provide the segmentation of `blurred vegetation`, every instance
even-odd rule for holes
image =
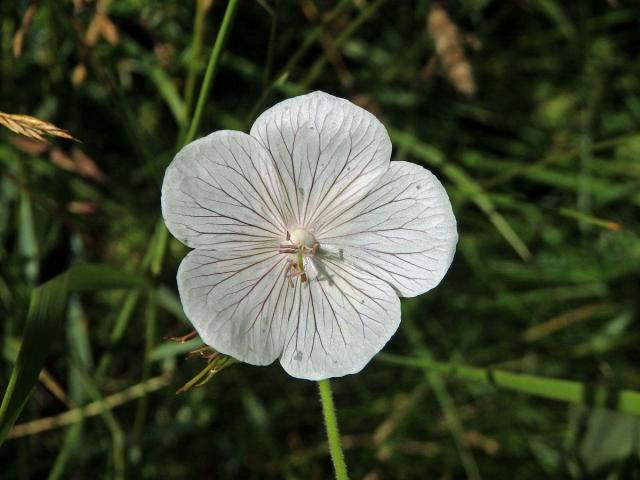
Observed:
[[[461,240],[452,268],[441,285],[426,295],[403,301],[403,323],[384,352],[426,362],[433,360],[576,381],[587,386],[639,390],[640,202],[640,8],[633,1],[465,0],[458,2],[359,0],[242,0],[239,4],[196,135],[227,128],[246,130],[257,114],[280,99],[317,89],[348,98],[375,113],[390,128],[395,158],[424,164],[443,180],[453,201]],[[215,376],[212,382],[181,395],[174,392],[204,367],[201,359],[185,360],[186,351],[198,343],[169,343],[164,338],[189,332],[176,292],[175,272],[187,249],[165,235],[159,220],[159,189],[164,169],[187,133],[209,57],[227,6],[227,1],[75,0],[6,1],[0,3],[0,111],[38,117],[70,132],[80,143],[53,138],[48,145],[0,131],[0,299],[2,364],[0,386],[7,385],[27,320],[29,299],[35,287],[80,263],[101,263],[146,280],[142,289],[102,290],[114,282],[114,271],[84,270],[65,307],[56,290],[42,289],[36,297],[60,310],[60,328],[30,332],[51,354],[15,429],[0,450],[1,479],[85,478],[260,478],[317,479],[332,477],[316,384],[289,378],[278,365],[262,368],[236,364]],[[501,388],[501,376],[487,383],[408,366],[383,355],[360,374],[332,381],[351,477],[368,479],[461,478],[639,478],[640,421],[604,399],[610,410],[570,404]],[[86,419],[77,408],[89,404]]]

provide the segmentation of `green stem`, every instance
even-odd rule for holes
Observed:
[[[347,469],[341,445],[337,421],[336,412],[333,400],[329,379],[319,380],[318,383],[324,418],[331,457],[334,466],[335,474],[337,480],[348,480]]]
[[[238,0],[229,0],[216,40],[212,48],[204,79],[201,86],[193,117],[186,135],[180,135],[180,142],[178,146],[180,148],[193,140],[200,125],[203,110],[207,100],[215,75],[217,71],[227,38],[230,32],[237,8],[238,4]],[[165,226],[162,217],[157,220],[156,227],[156,232],[158,235],[158,247],[153,255],[149,258],[151,263],[150,267],[153,274],[157,277],[160,273],[163,259],[166,252],[166,248],[168,240],[168,231]],[[198,8],[202,10],[198,15],[204,16],[204,2],[198,1]],[[201,35],[201,31],[194,33],[194,44]],[[196,21],[196,29],[202,26],[198,27],[198,21]]]
[[[202,114],[219,62],[237,8],[238,0],[230,0],[214,45],[211,51],[210,57],[204,79],[202,83],[195,111],[187,135],[180,135],[179,148],[183,146],[194,138],[201,121]],[[168,233],[161,216],[157,221],[153,242],[147,252],[140,270],[144,272],[151,270],[152,275],[155,279],[160,273],[168,241]],[[111,336],[111,345],[119,341],[140,297],[140,293],[136,291],[128,294]],[[194,33],[194,55],[199,55],[199,45],[202,25],[200,25],[204,16],[204,2],[198,1],[195,26],[196,30],[201,29]],[[111,361],[111,353],[106,353],[101,359],[98,366],[96,378],[100,379],[106,372]],[[189,76],[195,75],[194,70],[190,69]],[[192,87],[187,86],[187,95]]]
[[[263,93],[268,87],[270,78],[273,64],[273,60],[275,47],[275,42],[277,27],[279,7],[279,0],[276,0],[272,13],[272,20],[271,25],[268,45],[267,52],[266,64],[263,76],[263,83],[262,87]]]
[[[316,27],[309,33],[293,55],[289,59],[283,68],[275,75],[271,79],[267,86],[264,88],[261,96],[248,116],[245,120],[245,126],[249,126],[268,99],[272,93],[275,86],[280,82],[285,80],[289,75],[294,66],[301,60],[307,51],[315,42],[325,30],[327,26],[335,20],[345,9],[351,5],[352,0],[342,0],[334,8],[321,24]]]
[[[204,107],[206,103],[211,86],[219,65],[222,54],[238,5],[238,0],[229,0],[218,35],[211,53],[200,92],[191,123],[187,134],[182,143],[185,144],[193,140],[199,127]]]
[[[193,99],[195,92],[195,88],[202,47],[203,29],[205,13],[205,0],[196,0],[196,9],[194,21],[194,30],[192,39],[191,54],[188,67],[187,79],[185,85],[185,110],[187,115],[191,114],[191,110],[193,103]],[[182,132],[181,139],[186,132]]]
[[[154,289],[149,289],[147,305],[145,315],[145,348],[142,369],[142,376],[141,383],[145,383],[149,381],[151,370],[150,354],[154,346],[156,334],[157,322],[157,307]],[[140,443],[144,429],[148,405],[148,396],[144,395],[139,398],[133,425],[133,438],[135,443]]]

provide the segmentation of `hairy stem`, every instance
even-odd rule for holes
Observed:
[[[318,381],[320,395],[325,423],[331,458],[334,466],[335,474],[337,480],[348,480],[347,470],[343,452],[342,450],[337,420],[336,412],[333,400],[331,387],[328,379]]]

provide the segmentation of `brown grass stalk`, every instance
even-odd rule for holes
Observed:
[[[104,398],[104,400],[92,402],[82,407],[74,408],[57,415],[43,418],[14,426],[7,438],[16,438],[40,433],[81,421],[82,419],[98,415],[107,410],[110,410],[130,401],[163,388],[169,384],[169,378],[163,375],[152,378],[145,382],[133,386],[127,389]]]

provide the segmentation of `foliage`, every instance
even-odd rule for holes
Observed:
[[[49,145],[0,131],[0,313],[2,319],[0,390],[8,386],[20,347],[43,349],[34,359],[50,354],[15,429],[0,449],[0,475],[3,479],[52,478],[330,478],[332,469],[316,384],[290,378],[278,367],[229,366],[204,385],[177,396],[174,392],[204,368],[203,360],[184,358],[199,342],[172,343],[165,338],[189,332],[175,289],[175,272],[187,249],[169,237],[159,221],[159,188],[164,169],[186,137],[219,129],[247,129],[257,113],[282,98],[317,89],[348,98],[375,113],[390,129],[397,159],[423,163],[442,179],[454,203],[461,238],[453,267],[437,290],[403,302],[403,324],[382,355],[359,374],[331,381],[346,460],[351,478],[630,478],[640,472],[637,416],[631,415],[640,389],[638,316],[640,292],[640,63],[636,54],[638,7],[632,2],[466,0],[461,2],[359,0],[241,1],[230,15],[225,1],[48,1],[0,3],[0,110],[44,119],[72,134],[80,143],[54,138]],[[51,287],[50,279],[65,277],[82,265],[82,285]],[[62,327],[48,331],[27,319],[56,317],[59,312]]]

